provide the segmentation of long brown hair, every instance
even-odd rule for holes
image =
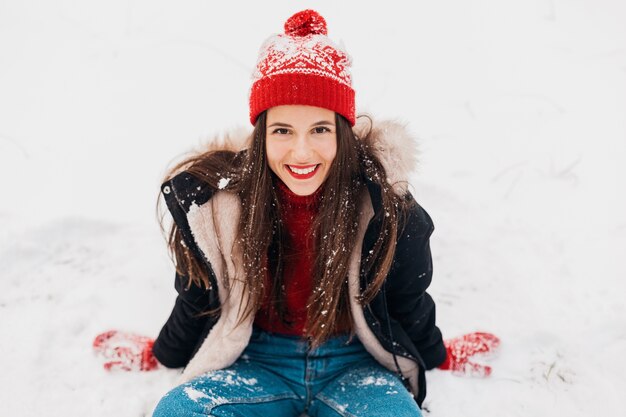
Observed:
[[[373,272],[374,278],[358,300],[363,304],[369,303],[380,289],[392,265],[399,228],[407,207],[405,197],[396,193],[388,182],[385,170],[379,159],[368,146],[371,127],[363,137],[358,138],[343,115],[336,114],[337,153],[320,193],[318,213],[312,224],[317,253],[313,271],[313,291],[307,305],[307,322],[305,331],[313,346],[318,346],[338,330],[351,328],[352,321],[348,290],[348,266],[358,229],[360,209],[359,203],[366,186],[366,178],[376,183],[381,189],[383,213],[380,217],[380,232],[373,250],[365,260],[366,271]],[[246,149],[242,151],[210,151],[192,156],[179,163],[168,172],[167,179],[184,170],[198,178],[208,186],[216,189],[223,178],[230,178],[224,190],[237,194],[242,201],[237,240],[242,247],[244,286],[250,296],[246,305],[241,306],[244,310],[242,320],[257,312],[268,291],[274,308],[284,317],[284,301],[282,272],[284,235],[280,218],[280,203],[274,186],[275,176],[267,164],[266,151],[266,112],[262,112],[258,118]],[[195,258],[184,243],[177,225],[173,222],[169,232],[168,245],[178,273],[188,278],[188,285],[194,284],[206,288],[210,287],[208,273],[202,261]],[[272,277],[271,288],[265,288],[264,278],[269,272]],[[163,215],[159,221],[164,231]],[[271,253],[272,262],[267,261]]]

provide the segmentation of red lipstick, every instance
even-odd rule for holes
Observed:
[[[316,165],[299,166],[295,165],[286,165],[287,170],[294,178],[302,180],[311,178],[316,174],[318,170],[320,165],[318,164]],[[304,174],[296,173],[290,168],[294,168],[300,170],[304,170],[309,169],[314,166],[315,167],[311,172]]]

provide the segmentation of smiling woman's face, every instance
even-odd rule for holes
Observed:
[[[337,151],[337,140],[334,111],[322,108],[302,105],[284,105],[270,108],[267,113],[266,130],[266,151],[268,163],[271,169],[288,187],[291,191],[298,195],[309,195],[315,192],[323,183],[326,179]]]

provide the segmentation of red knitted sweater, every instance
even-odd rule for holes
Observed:
[[[292,192],[282,181],[277,180],[277,192],[281,208],[281,217],[286,233],[287,240],[283,250],[284,261],[283,272],[286,300],[287,320],[294,323],[290,326],[282,322],[279,315],[269,303],[270,290],[255,318],[255,324],[265,330],[270,332],[293,335],[303,335],[307,314],[306,305],[312,291],[312,276],[315,257],[315,248],[313,236],[310,232],[314,218],[319,208],[319,199],[321,187],[313,194],[306,196],[299,196]],[[268,273],[265,284],[267,289],[271,288],[271,278]]]

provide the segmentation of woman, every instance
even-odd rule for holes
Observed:
[[[153,415],[268,416],[383,416],[418,416],[426,393],[425,370],[435,368],[488,373],[488,369],[467,362],[468,355],[496,347],[497,339],[486,334],[474,334],[445,345],[435,321],[435,303],[425,291],[431,282],[432,268],[429,238],[434,228],[431,218],[407,190],[408,174],[414,164],[413,141],[400,124],[355,117],[354,91],[351,87],[350,57],[327,37],[325,20],[314,11],[306,10],[292,16],[285,24],[285,34],[271,36],[261,47],[250,95],[250,118],[254,131],[187,159],[174,168],[161,188],[173,221],[168,240],[177,266],[175,285],[179,294],[171,315],[155,342],[144,338],[142,354],[129,362],[144,370],[154,368],[157,362],[171,368],[184,367],[180,384],[162,398]]]

